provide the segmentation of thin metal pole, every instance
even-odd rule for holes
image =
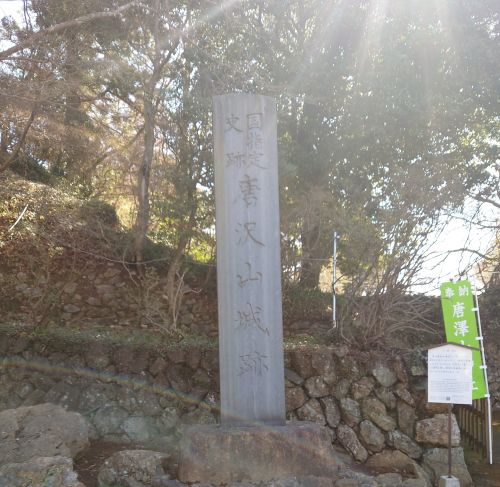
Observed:
[[[448,477],[451,478],[452,476],[452,423],[451,417],[452,409],[452,405],[448,403]]]
[[[493,464],[493,458],[492,427],[491,401],[487,373],[485,352],[484,347],[484,341],[482,331],[481,319],[480,315],[478,297],[477,289],[475,279],[473,279],[474,292],[475,298],[475,307],[474,311],[476,312],[478,326],[480,347],[483,367],[483,372],[486,390],[487,408],[487,431],[488,453],[488,460],[489,464]]]
[[[333,268],[332,279],[332,324],[333,328],[337,328],[336,309],[336,287],[335,289],[336,282],[336,278],[337,256],[337,241],[338,235],[335,230],[333,233],[333,260],[332,264]]]

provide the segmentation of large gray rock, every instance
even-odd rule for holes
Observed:
[[[389,387],[397,382],[397,377],[395,373],[387,366],[383,364],[377,364],[372,370],[373,375],[379,383],[381,385],[384,387]]]
[[[396,473],[384,473],[386,474],[381,474],[376,477],[377,482],[382,486],[385,487],[401,487],[403,482],[402,477],[400,474]]]
[[[22,463],[34,457],[49,456],[56,456],[73,457],[89,445],[89,433],[88,426],[85,420],[79,413],[67,411],[61,407],[51,404],[44,404],[35,406],[17,408],[0,412],[0,465],[11,463]]]
[[[341,424],[337,429],[337,437],[342,446],[351,453],[356,460],[363,462],[368,458],[368,453],[364,446],[362,445],[353,429],[346,425]]]
[[[392,417],[388,415],[385,405],[379,400],[375,398],[371,397],[369,398],[365,398],[362,405],[363,417],[370,420],[378,426],[385,431],[390,431],[396,429],[396,421]]]
[[[351,427],[355,426],[361,422],[362,418],[361,414],[361,410],[358,402],[350,398],[345,397],[340,399],[340,407],[343,421],[349,426]]]
[[[327,423],[330,427],[335,428],[339,425],[341,417],[341,413],[339,408],[334,398],[330,397],[322,398],[321,397],[320,402],[323,407],[325,416]]]
[[[303,387],[290,387],[285,389],[285,402],[287,411],[291,411],[299,408],[305,404],[307,397],[302,388]]]
[[[107,487],[113,485],[118,485],[126,487],[136,487],[149,486],[166,475],[163,466],[170,456],[168,454],[146,450],[125,450],[116,453],[106,460],[100,470],[98,476],[98,483],[99,487]]]
[[[414,433],[416,418],[416,414],[415,409],[406,403],[402,401],[398,401],[397,408],[397,412],[399,428],[402,432],[409,436],[413,438],[414,437]]]
[[[133,416],[126,419],[123,423],[121,427],[122,430],[132,442],[137,442],[142,444],[146,444],[160,435],[160,431],[158,427],[158,424],[153,418],[141,416]]]
[[[421,457],[422,453],[422,449],[416,442],[406,435],[399,430],[395,430],[388,433],[388,441],[390,445],[406,454],[412,458],[417,459]]]
[[[370,395],[370,394],[373,389],[375,382],[371,377],[365,376],[358,381],[353,383],[351,386],[351,392],[355,400],[359,400]]]
[[[448,446],[448,415],[444,414],[438,414],[431,418],[419,421],[416,424],[416,442],[438,446]],[[460,445],[460,431],[455,416],[452,414],[452,432],[451,436],[452,446],[456,447]]]
[[[296,411],[298,418],[304,421],[309,421],[323,425],[325,425],[326,421],[319,401],[315,398],[311,398],[310,400],[306,402],[303,406]]]
[[[427,472],[414,460],[405,454],[398,450],[390,450],[386,449],[380,453],[378,453],[369,458],[366,464],[367,467],[381,473],[386,473],[395,472],[407,476],[411,475],[414,478],[420,479],[424,481],[427,487],[431,487],[431,481]]]
[[[330,393],[330,389],[321,376],[315,376],[308,378],[305,382],[304,386],[307,393],[309,397],[313,397],[317,398],[326,396]]]
[[[384,435],[378,427],[368,420],[365,420],[360,423],[360,435],[361,439],[364,444],[370,451],[375,452],[381,452],[385,445],[385,439]]]
[[[333,487],[333,482],[331,478],[310,476],[298,476],[294,477],[290,477],[279,479],[277,479],[267,482],[260,483],[260,487]],[[254,487],[254,485],[247,483],[231,483],[226,487]]]
[[[78,479],[77,475],[73,470],[73,463],[72,459],[60,455],[55,457],[34,457],[27,462],[19,463],[9,463],[0,467],[0,487],[85,487]]]
[[[428,467],[434,473],[434,479],[438,479],[443,475],[448,475],[448,449],[444,448],[433,448],[425,452],[423,456],[423,465]],[[459,479],[460,485],[462,487],[470,487],[474,485],[464,459],[464,453],[461,447],[452,448],[452,475]]]
[[[112,434],[118,433],[122,424],[127,418],[130,415],[124,409],[114,405],[106,405],[98,409],[91,417],[91,421],[100,436],[104,436]]]
[[[194,426],[186,428],[181,440],[178,477],[180,481],[189,483],[200,482],[216,484],[226,484],[230,482],[255,482],[295,476],[313,476],[328,477],[334,475],[341,461],[333,450],[328,429],[313,423],[290,423],[285,426],[232,427],[218,426]]]

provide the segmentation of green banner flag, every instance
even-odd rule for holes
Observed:
[[[456,343],[476,348],[480,348],[481,344],[477,338],[479,336],[475,312],[474,298],[471,284],[467,279],[455,282],[445,282],[440,286],[443,315],[446,334],[447,342]],[[473,351],[473,399],[477,399],[484,398],[487,393],[484,370],[480,367],[483,365],[481,351]]]

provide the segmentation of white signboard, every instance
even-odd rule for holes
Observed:
[[[448,344],[434,348],[428,350],[428,403],[472,404],[472,350],[455,344]]]

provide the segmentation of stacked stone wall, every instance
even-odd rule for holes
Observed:
[[[0,410],[51,402],[83,414],[92,425],[93,437],[109,441],[135,443],[162,448],[177,441],[179,429],[185,424],[216,423],[218,419],[219,382],[217,349],[206,347],[171,348],[162,350],[93,342],[62,344],[56,341],[39,341],[21,335],[0,335],[2,358],[0,372]],[[285,353],[286,405],[288,419],[311,421],[327,426],[334,442],[343,446],[356,460],[381,472],[402,469],[419,478],[441,457],[447,444],[445,408],[441,405],[428,404],[426,400],[426,366],[423,353],[415,352],[399,355],[354,352],[345,346],[301,346],[287,349]],[[455,424],[453,438],[456,455],[462,455],[459,431]]]

